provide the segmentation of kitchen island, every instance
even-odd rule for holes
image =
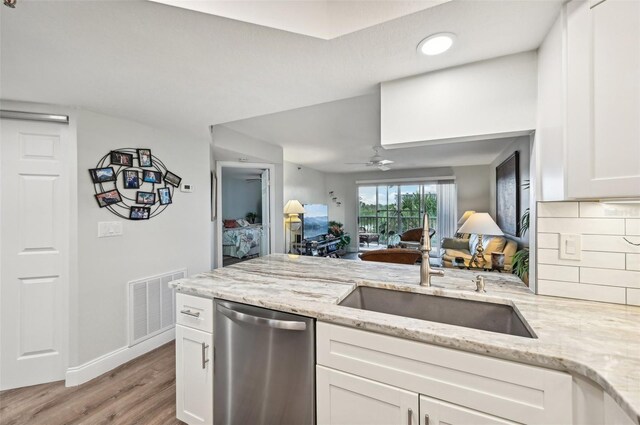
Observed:
[[[400,338],[569,373],[577,379],[595,382],[629,417],[633,423],[640,423],[640,308],[636,307],[572,300],[534,295],[517,277],[508,274],[480,273],[486,280],[486,294],[476,293],[472,279],[479,273],[447,268],[445,278],[434,277],[430,288],[419,287],[419,269],[414,266],[359,262],[324,258],[300,257],[276,254],[171,282],[179,293],[209,298],[218,298],[315,318],[322,323],[344,326]],[[358,286],[366,286],[513,305],[535,333],[538,338],[525,338],[339,306],[340,302]]]

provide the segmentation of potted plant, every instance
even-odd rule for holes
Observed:
[[[336,238],[340,239],[337,245],[338,250],[338,255],[342,255],[346,254],[346,249],[351,241],[351,237],[344,232],[343,224],[334,220],[329,222],[328,234]]]
[[[513,266],[513,272],[528,285],[529,265],[529,248],[527,247],[516,252],[513,257],[512,268]],[[530,210],[528,207],[522,215],[520,219],[520,230],[518,235],[521,237],[525,235],[529,228],[530,216]],[[527,180],[522,185],[523,189],[528,190],[530,186],[530,182]]]

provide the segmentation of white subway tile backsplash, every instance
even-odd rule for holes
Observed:
[[[602,269],[584,267],[580,269],[580,282],[585,283],[634,288],[640,289],[640,272],[637,271]]]
[[[546,280],[554,280],[572,282],[579,282],[579,267],[553,265],[543,264],[538,265],[538,278]]]
[[[579,209],[580,217],[603,218],[611,217],[614,218],[620,218],[631,217],[640,218],[640,204],[622,204],[616,203],[612,204],[593,202],[580,202]]]
[[[627,289],[627,304],[640,306],[640,289]]]
[[[640,219],[626,219],[626,235],[633,235],[640,236]]]
[[[539,202],[537,210],[538,217],[579,217],[579,208],[577,202]]]
[[[537,246],[540,248],[555,249],[559,249],[559,234],[555,233],[539,233],[537,240]]]
[[[610,252],[631,253],[640,253],[640,246],[633,245],[626,242],[623,236],[597,235],[582,235],[581,241],[583,250],[592,251]],[[627,237],[627,239],[631,239],[634,237]]]
[[[625,267],[625,253],[610,253],[604,252],[582,251],[580,260],[567,260],[559,258],[559,250],[547,249],[538,249],[538,264],[544,264],[574,266],[590,267],[614,269],[619,269],[623,270]]]
[[[589,234],[612,235],[624,235],[625,229],[625,219],[607,219],[585,218],[538,218],[538,231],[545,233],[566,233]]]
[[[626,268],[627,270],[631,270],[640,271],[640,254],[626,254]]]
[[[569,298],[605,302],[622,304],[626,303],[626,288],[575,283],[546,280],[538,280],[538,293],[542,295],[546,295]]]

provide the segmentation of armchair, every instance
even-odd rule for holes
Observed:
[[[475,251],[478,241],[478,235],[472,234],[468,239],[452,238],[443,238],[441,246],[442,262],[444,267],[452,268],[457,259],[463,259],[462,264],[456,264],[468,267]],[[512,270],[513,257],[517,250],[517,242],[500,236],[496,237],[489,237],[485,236],[483,239],[484,255],[487,266],[491,267],[491,253],[496,252],[503,253],[505,257],[504,270],[508,272]]]

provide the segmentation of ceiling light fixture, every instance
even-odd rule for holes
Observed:
[[[424,39],[418,44],[417,49],[420,53],[430,56],[441,54],[450,49],[453,44],[456,37],[454,33],[436,33]]]

